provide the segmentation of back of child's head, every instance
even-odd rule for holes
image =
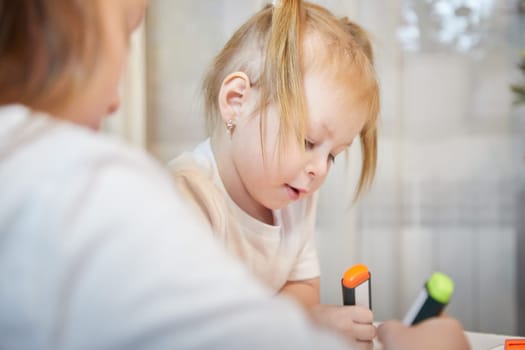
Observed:
[[[230,74],[237,71],[242,71],[249,77],[251,85],[258,94],[258,102],[252,113],[259,112],[263,119],[268,105],[275,104],[280,116],[279,145],[285,144],[284,140],[291,135],[295,136],[298,142],[303,145],[308,115],[305,104],[303,77],[306,73],[313,70],[320,71],[342,87],[350,89],[366,107],[367,113],[365,124],[360,133],[363,159],[361,174],[356,196],[371,183],[375,173],[377,154],[377,122],[379,110],[379,89],[373,65],[372,48],[365,31],[358,25],[345,18],[340,19],[321,6],[298,0],[282,0],[274,6],[267,6],[256,14],[237,30],[222,50],[216,57],[204,81],[205,106],[209,130],[214,131],[220,121],[219,94],[223,80]]]
[[[98,1],[46,0],[0,0],[0,92],[0,105],[15,103],[23,104],[32,108],[52,110],[51,106],[65,105],[73,94],[77,92],[95,67],[99,28]]]

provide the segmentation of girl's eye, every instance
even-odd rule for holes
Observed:
[[[329,160],[333,165],[335,162],[335,156],[331,154],[329,156]]]
[[[306,139],[305,139],[304,143],[305,147],[306,150],[310,150],[314,148],[315,146],[316,145],[312,142]]]

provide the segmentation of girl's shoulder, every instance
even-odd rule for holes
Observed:
[[[191,182],[202,181],[213,181],[213,166],[209,160],[192,152],[185,152],[168,162],[168,168],[172,176],[177,180],[186,180]]]
[[[177,185],[185,192],[194,198],[199,198],[206,197],[205,193],[214,193],[218,191],[217,182],[216,166],[209,139],[201,143],[191,152],[184,152],[172,160],[168,164],[168,168]]]

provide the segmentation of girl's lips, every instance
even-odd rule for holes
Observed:
[[[285,185],[287,193],[290,199],[294,201],[298,199],[299,199],[300,193],[301,193],[300,190],[297,189],[288,185]]]
[[[298,198],[302,196],[308,196],[309,190],[301,188],[299,188],[286,184],[286,187],[290,197],[291,198],[294,200],[300,199]]]

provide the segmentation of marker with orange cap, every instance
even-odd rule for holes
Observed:
[[[343,302],[344,305],[357,305],[364,306],[370,309],[372,308],[371,297],[371,275],[367,267],[362,264],[357,264],[346,271],[341,281],[342,286]]]
[[[448,304],[454,289],[454,284],[451,278],[444,274],[436,271],[429,279],[402,321],[406,325],[414,325],[430,317],[438,316]]]
[[[525,339],[507,339],[506,338],[504,346],[505,345],[504,349],[507,350],[525,350]]]

